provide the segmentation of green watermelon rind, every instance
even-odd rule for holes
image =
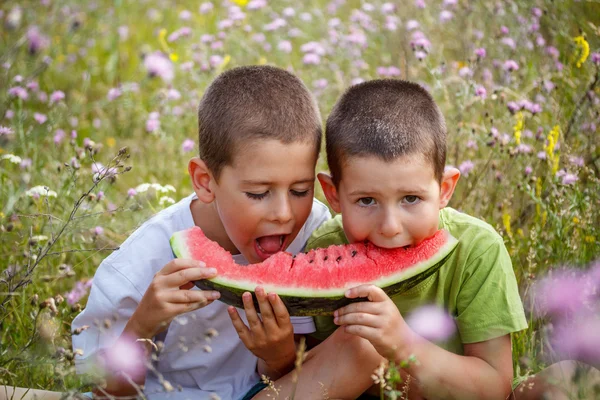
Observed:
[[[203,290],[218,290],[221,294],[220,301],[243,309],[242,295],[245,291],[253,293],[256,286],[261,286],[268,292],[277,292],[286,306],[290,315],[296,316],[313,315],[329,315],[337,309],[353,302],[361,301],[365,299],[346,299],[343,293],[353,285],[341,288],[329,289],[314,289],[284,287],[247,281],[232,280],[218,276],[209,280],[194,281],[196,286]],[[458,244],[458,240],[446,231],[446,243],[431,257],[406,269],[370,283],[383,288],[389,296],[400,294],[412,288],[426,279],[437,271],[447,257],[451,254]],[[170,241],[174,256],[180,258],[190,258],[183,240],[177,240],[177,236],[173,236]],[[255,307],[258,307],[254,295]],[[365,283],[358,283],[354,286]]]

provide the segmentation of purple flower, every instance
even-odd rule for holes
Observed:
[[[416,51],[414,54],[417,59],[418,60],[420,61],[427,57],[427,53],[425,51],[419,50],[420,51]]]
[[[536,18],[540,18],[541,17],[543,13],[541,9],[537,7],[533,7],[531,11],[533,16]]]
[[[545,160],[547,157],[547,155],[545,151],[541,151],[537,153],[537,158],[543,160]]]
[[[104,197],[104,193],[103,191],[99,191],[96,196],[97,201],[101,201]]]
[[[148,119],[146,122],[146,131],[149,133],[154,132],[160,129],[160,125],[159,114],[156,112],[151,112]]]
[[[13,97],[17,97],[22,99],[25,100],[28,98],[28,94],[27,90],[19,86],[15,86],[17,87],[13,87],[8,90],[8,94]]]
[[[320,64],[320,57],[318,54],[312,53],[308,53],[304,55],[303,59],[303,63],[309,65],[316,65]]]
[[[28,49],[29,53],[33,55],[46,48],[49,44],[49,39],[45,36],[39,32],[38,26],[32,26],[27,32]]]
[[[408,20],[406,24],[406,29],[409,31],[411,31],[419,28],[420,26],[419,22],[415,20]]]
[[[429,305],[420,307],[412,312],[406,320],[407,323],[414,332],[426,339],[435,342],[441,342],[451,337],[456,332],[456,326],[454,320],[446,311],[439,307],[434,305]]]
[[[453,18],[454,14],[450,11],[448,10],[444,10],[440,12],[439,17],[440,22],[445,22],[449,21]]]
[[[183,143],[182,144],[182,151],[185,153],[192,151],[195,147],[195,142],[191,139],[185,139]]]
[[[8,136],[13,134],[14,132],[12,128],[0,125],[0,137],[4,136]]]
[[[425,0],[415,0],[415,6],[420,9],[422,9],[426,8]]]
[[[21,169],[26,170],[30,168],[32,164],[32,160],[29,158],[24,158],[19,165]]]
[[[550,46],[546,48],[546,53],[556,60],[557,60],[560,54],[559,50],[552,46]]]
[[[104,234],[104,229],[100,226],[96,226],[94,229],[94,233],[96,236],[100,236]]]
[[[396,5],[392,3],[388,2],[382,4],[380,9],[382,14],[390,14],[395,12],[396,10]]]
[[[127,193],[127,198],[131,198],[137,195],[137,193],[135,189],[134,188],[130,188]]]
[[[61,129],[56,130],[56,131],[53,139],[56,146],[62,142],[66,135],[65,131]]]
[[[567,173],[563,176],[562,177],[562,184],[565,185],[571,185],[578,181],[578,179],[577,175],[569,173]]]
[[[583,167],[585,163],[583,157],[570,156],[569,159],[570,162],[575,165],[579,167]]]
[[[526,154],[530,154],[532,151],[532,147],[526,144],[522,143],[521,142],[516,148],[517,153]]]
[[[182,20],[186,21],[192,18],[192,13],[188,10],[182,10],[179,14],[179,18]]]
[[[509,72],[516,71],[519,69],[519,65],[513,60],[506,60],[503,65],[504,70]]]
[[[480,85],[478,85],[475,90],[475,92],[476,96],[480,97],[484,100],[487,96],[487,92],[484,86]]]
[[[136,338],[124,335],[118,339],[116,343],[103,353],[102,357],[103,365],[102,366],[113,373],[122,374],[134,380],[146,374],[145,358],[146,358],[140,345],[136,342]]]
[[[107,98],[110,101],[112,101],[116,99],[122,95],[122,93],[121,89],[117,88],[112,88],[108,91]]]
[[[500,33],[503,35],[507,35],[509,32],[509,28],[505,26],[501,26]]]
[[[515,113],[515,112],[520,110],[521,108],[521,106],[515,102],[513,101],[507,103],[507,107],[511,113]]]
[[[516,47],[516,45],[515,40],[509,37],[505,37],[501,39],[501,43],[502,43],[507,46],[514,50]]]
[[[600,347],[598,344],[598,332],[600,332],[600,318],[597,313],[583,313],[572,320],[568,319],[561,320],[556,323],[551,336],[550,342],[552,347],[562,359],[574,359],[586,362],[593,365],[597,365],[600,361]]]
[[[530,175],[533,171],[532,167],[531,166],[527,166],[524,171],[525,175]]]
[[[210,12],[214,9],[214,7],[213,3],[209,2],[205,2],[201,4],[199,8],[199,12],[202,14],[206,14]]]
[[[458,168],[463,176],[468,176],[469,174],[473,169],[475,165],[471,160],[466,160],[460,164]]]
[[[64,100],[65,96],[64,92],[63,92],[59,90],[53,92],[50,97],[50,104],[52,104]]]
[[[156,52],[146,55],[144,59],[144,65],[146,68],[150,77],[154,77],[159,76],[164,82],[170,82],[174,77],[174,68],[172,63],[170,59],[161,52]]]
[[[42,124],[47,121],[47,116],[43,114],[39,113],[35,112],[37,113],[34,113],[34,119],[40,124]]]
[[[592,63],[596,65],[600,65],[600,52],[595,52],[591,54],[591,59]]]
[[[78,281],[70,292],[69,291],[65,296],[68,304],[72,305],[78,302],[82,298],[86,296],[90,287],[92,283],[92,279],[87,281]]]
[[[477,48],[475,51],[476,56],[480,58],[485,58],[486,56],[486,49],[484,48]]]
[[[477,150],[478,148],[477,143],[473,140],[471,139],[467,141],[466,146],[466,147],[470,149],[474,149]]]
[[[14,116],[14,111],[10,109],[8,109],[5,114],[5,118],[9,120],[13,118]]]
[[[249,10],[256,10],[261,9],[267,6],[267,1],[265,0],[250,0],[246,6],[246,9]]]
[[[295,16],[296,15],[296,11],[291,7],[287,7],[282,11],[282,15],[287,18],[291,18]]]
[[[281,40],[277,46],[277,49],[285,53],[291,53],[292,49],[292,45],[290,41],[286,40]]]

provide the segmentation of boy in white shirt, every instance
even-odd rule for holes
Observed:
[[[322,131],[321,118],[315,100],[299,79],[284,70],[268,66],[235,68],[220,75],[206,90],[199,107],[199,135],[200,155],[189,162],[188,168],[195,193],[159,213],[132,234],[119,249],[105,259],[96,272],[86,309],[72,321],[73,331],[88,325],[88,329],[73,337],[73,348],[84,352],[75,360],[78,372],[86,371],[98,356],[125,346],[149,347],[148,343],[137,339],[161,340],[164,345],[152,369],[128,376],[115,368],[107,377],[107,387],[95,391],[97,395],[137,395],[136,386],[143,385],[145,395],[150,398],[211,399],[216,395],[222,399],[236,399],[257,391],[253,386],[260,382],[260,373],[275,379],[292,369],[296,351],[294,335],[314,332],[312,317],[290,318],[281,300],[259,288],[256,293],[263,322],[249,324],[248,335],[239,339],[225,304],[218,301],[220,293],[195,289],[192,281],[213,277],[215,272],[200,262],[174,258],[168,240],[177,231],[198,225],[207,236],[232,253],[237,263],[256,263],[283,249],[294,254],[301,251],[313,230],[330,217],[327,207],[313,198],[315,167],[320,148]],[[257,315],[250,301],[246,309],[250,318]],[[247,324],[246,313],[240,310],[240,316]],[[208,349],[206,336],[212,337]],[[167,391],[168,386],[182,390]],[[231,317],[240,321],[237,313]]]

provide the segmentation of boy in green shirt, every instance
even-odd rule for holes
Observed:
[[[317,337],[324,339],[339,326],[348,333],[367,339],[382,357],[399,362],[414,354],[419,362],[404,369],[402,375],[411,377],[410,398],[506,398],[510,393],[513,374],[510,333],[525,329],[527,325],[510,259],[501,237],[485,222],[447,207],[460,175],[456,168],[445,168],[446,148],[446,129],[443,116],[428,92],[419,85],[399,80],[374,80],[351,87],[335,105],[326,125],[326,150],[331,175],[322,173],[318,176],[329,204],[340,215],[322,225],[308,241],[307,249],[367,240],[380,247],[392,248],[417,245],[440,229],[447,229],[460,243],[436,273],[408,291],[390,298],[378,287],[365,285],[348,290],[347,298],[365,297],[370,301],[351,304],[336,311],[333,318],[316,317]],[[406,323],[404,317],[418,306],[432,303],[444,307],[454,318],[459,333],[445,344],[437,345],[418,336]]]

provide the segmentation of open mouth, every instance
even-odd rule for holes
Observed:
[[[274,235],[264,236],[260,237],[255,240],[255,247],[256,251],[260,258],[265,259],[274,254],[280,251],[285,250],[287,234],[280,234],[278,235]]]

